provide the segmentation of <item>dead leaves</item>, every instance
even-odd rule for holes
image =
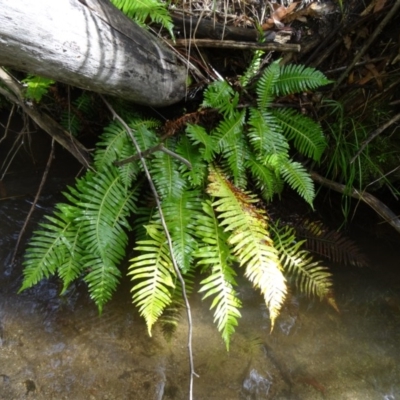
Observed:
[[[299,20],[303,22],[307,22],[307,17],[320,18],[334,11],[336,7],[329,1],[321,4],[315,3],[310,3],[307,7],[296,10],[301,2],[293,2],[287,7],[284,6],[277,3],[270,3],[271,15],[262,26],[262,30],[267,30],[275,27],[281,29],[285,27],[285,25],[295,20]]]

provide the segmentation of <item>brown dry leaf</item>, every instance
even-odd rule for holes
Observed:
[[[349,50],[351,47],[352,41],[349,35],[347,35],[343,38],[344,44],[347,50]]]
[[[293,2],[287,7],[282,6],[276,3],[272,3],[271,5],[274,11],[273,11],[271,15],[262,26],[262,30],[267,30],[272,28],[276,25],[279,27],[283,27],[283,24],[281,22],[288,14],[292,13],[295,8],[296,8],[298,4],[297,2]]]
[[[374,13],[376,13],[383,9],[383,8],[385,5],[387,0],[377,0],[375,4],[375,6],[373,12]]]

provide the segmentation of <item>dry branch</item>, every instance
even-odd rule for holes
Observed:
[[[0,65],[31,73],[82,88],[152,106],[164,106],[175,103],[185,97],[186,85],[186,68],[179,63],[174,53],[166,47],[155,37],[137,25],[111,4],[109,0],[42,0],[38,1],[24,0],[13,1],[0,0]]]

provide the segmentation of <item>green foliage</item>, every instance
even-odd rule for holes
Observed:
[[[114,5],[130,18],[134,19],[140,26],[146,27],[147,20],[149,19],[153,22],[161,25],[169,31],[171,37],[174,37],[172,30],[173,28],[172,20],[168,12],[167,4],[159,0],[111,0]]]
[[[50,79],[34,75],[29,75],[21,81],[26,85],[25,98],[33,100],[37,102],[40,102],[42,98],[48,91],[50,86],[56,82]]]
[[[188,292],[193,288],[193,276],[197,270],[205,275],[200,283],[200,291],[211,303],[215,321],[227,348],[240,318],[241,303],[237,296],[236,267],[240,267],[244,274],[263,295],[270,314],[272,329],[287,294],[287,279],[293,278],[298,288],[308,294],[331,300],[330,276],[324,267],[312,261],[307,252],[297,245],[292,233],[275,229],[260,203],[260,196],[269,201],[281,191],[285,182],[312,206],[314,188],[307,170],[291,154],[291,145],[300,154],[315,161],[320,159],[326,144],[319,124],[293,110],[273,108],[276,95],[327,83],[327,79],[310,69],[280,67],[276,61],[267,68],[253,88],[248,88],[246,96],[253,90],[255,100],[253,105],[241,106],[241,93],[224,81],[215,82],[208,87],[204,95],[203,107],[218,110],[218,117],[210,130],[200,125],[187,125],[185,134],[164,140],[162,151],[150,151],[146,160],[161,203],[163,218],[155,205],[145,181],[143,167],[137,158],[126,164],[120,162],[137,154],[130,137],[119,122],[113,121],[103,130],[94,155],[94,170],[88,172],[65,193],[68,203],[57,204],[53,215],[47,217],[33,237],[27,250],[22,290],[27,289],[42,279],[58,273],[66,289],[71,282],[82,276],[88,284],[90,293],[100,311],[116,289],[121,273],[119,266],[125,255],[131,220],[135,237],[134,254],[129,263],[128,274],[132,281],[132,300],[146,321],[149,333],[164,313],[170,328],[176,324],[179,307],[182,303],[182,287],[172,263],[173,258],[185,279],[185,287]],[[156,121],[126,111],[122,113],[142,151],[160,148]],[[252,80],[256,73],[256,61],[244,81]],[[171,254],[163,222],[168,230],[173,250]],[[190,162],[190,167],[180,161],[178,155]]]

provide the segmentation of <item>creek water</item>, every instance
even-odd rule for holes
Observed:
[[[241,281],[240,296],[243,302],[242,317],[228,353],[214,324],[208,301],[204,301],[195,292],[190,298],[193,316],[193,349],[195,366],[194,399],[201,400],[246,399],[311,400],[315,399],[382,400],[400,399],[400,297],[399,246],[362,239],[361,243],[370,259],[371,267],[360,268],[332,265],[339,314],[325,303],[293,295],[276,322],[275,330],[271,334],[268,314],[261,298],[247,282]],[[48,400],[74,399],[163,400],[188,398],[189,364],[187,352],[187,325],[183,311],[176,333],[168,343],[157,326],[149,338],[144,322],[131,304],[128,280],[124,281],[112,301],[106,307],[101,317],[88,296],[84,284],[78,282],[63,296],[59,297],[60,287],[57,279],[50,279],[21,294],[17,294],[21,279],[21,257],[11,266],[11,258],[17,237],[31,204],[34,191],[40,178],[29,169],[15,181],[10,175],[3,189],[4,198],[0,202],[0,399],[9,400],[29,399]],[[50,211],[59,190],[68,180],[58,170],[47,186],[47,191],[39,200],[31,226],[46,212]]]

